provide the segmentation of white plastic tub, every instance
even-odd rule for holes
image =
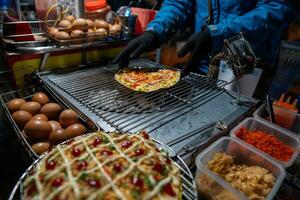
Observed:
[[[211,145],[205,150],[198,155],[196,159],[197,170],[196,175],[196,182],[198,191],[200,196],[204,193],[207,194],[203,196],[211,195],[212,199],[217,195],[221,195],[223,200],[227,200],[228,199],[233,200],[238,199],[247,200],[247,197],[241,192],[234,188],[227,182],[207,168],[207,163],[212,160],[215,154],[219,152],[223,152],[230,155],[234,157],[235,163],[240,164],[245,164],[249,166],[259,166],[264,168],[274,175],[275,179],[276,179],[273,187],[265,200],[271,200],[277,192],[285,176],[285,172],[282,166],[265,156],[255,149],[248,145],[235,138],[226,137],[222,137]],[[224,193],[226,193],[227,198],[224,197]]]

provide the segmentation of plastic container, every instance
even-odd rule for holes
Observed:
[[[153,10],[140,8],[132,7],[131,10],[131,14],[133,15],[137,15],[136,25],[135,30],[135,35],[139,35],[145,32],[148,24],[155,18],[157,11]]]
[[[100,19],[105,20],[107,13],[111,11],[111,7],[108,5],[106,0],[85,0],[85,14],[86,18],[94,20],[96,19]]]
[[[254,166],[254,165],[262,167],[266,169],[273,174],[276,179],[273,187],[265,200],[270,200],[274,197],[280,186],[285,177],[285,172],[283,168],[277,163],[265,156],[255,149],[248,145],[235,138],[226,137],[222,137],[211,145],[205,150],[198,155],[196,159],[197,170],[196,175],[196,182],[198,191],[201,191],[200,195],[204,193],[201,192],[205,189],[205,192],[213,194],[215,198],[216,194],[222,194],[222,199],[224,200],[228,199],[232,200],[239,199],[245,200],[248,199],[244,194],[231,186],[230,184],[207,168],[207,163],[212,160],[215,154],[219,152],[223,152],[230,155],[234,157],[235,163],[240,164],[245,164],[250,166]],[[231,197],[226,198],[229,194]],[[204,182],[202,179],[208,180]],[[225,198],[223,195],[227,194]]]
[[[277,124],[293,132],[298,135],[300,134],[300,114],[297,113],[291,110],[284,109],[273,106],[274,112],[276,113],[275,117],[276,123]],[[255,118],[266,121],[270,121],[270,115],[269,111],[267,107],[267,104],[263,104],[255,111],[253,115],[254,117]],[[280,120],[283,119],[285,120]],[[279,121],[278,119],[279,117]]]
[[[299,148],[300,143],[298,137],[296,136],[291,132],[276,125],[269,122],[253,118],[246,118],[246,119],[233,129],[230,133],[231,136],[237,138],[236,135],[237,131],[241,128],[244,127],[251,131],[257,130],[265,132],[273,135],[282,142],[295,150],[291,157],[289,161],[281,161],[256,148],[260,153],[265,155],[267,157],[279,163],[284,167],[288,167],[292,165],[294,162],[299,153]],[[243,143],[247,143],[245,141],[241,140]]]

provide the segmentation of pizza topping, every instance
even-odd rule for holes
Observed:
[[[155,143],[151,140],[145,139],[149,137],[146,132],[133,135],[110,134],[102,132],[98,132],[92,135],[76,138],[71,145],[62,144],[58,148],[54,148],[51,153],[42,158],[42,162],[37,163],[32,174],[27,176],[22,184],[24,185],[24,199],[30,199],[35,197],[29,194],[35,193],[43,198],[55,199],[64,199],[68,198],[77,199],[86,199],[90,197],[110,199],[117,199],[116,189],[124,195],[124,199],[150,199],[153,197],[162,197],[161,195],[168,196],[164,191],[164,185],[169,182],[168,179],[179,180],[174,182],[170,182],[174,191],[178,197],[177,199],[181,197],[180,190],[180,170],[171,162],[170,166],[166,162],[166,154],[161,151],[156,152],[155,147]],[[132,161],[136,158],[136,162]]]
[[[101,144],[102,141],[101,140],[98,136],[93,142],[93,146],[96,147],[100,144]]]
[[[148,133],[146,131],[142,131],[141,133],[144,138],[148,140],[150,139],[148,138],[150,138]]]
[[[153,170],[159,173],[163,173],[164,170],[164,166],[159,163],[156,163],[153,168]]]
[[[54,161],[47,161],[46,164],[46,169],[49,170],[53,170],[55,168],[56,164]]]
[[[28,196],[34,196],[37,191],[37,188],[35,184],[32,184],[27,191]]]
[[[123,167],[121,163],[116,163],[113,167],[114,171],[117,172],[122,172]]]
[[[63,181],[63,179],[61,178],[57,178],[52,182],[51,186],[52,184],[52,187],[58,187],[62,185]]]
[[[167,184],[163,187],[163,191],[169,195],[173,197],[177,195],[176,194],[173,189],[171,184],[169,183]]]
[[[87,169],[86,168],[88,165],[89,164],[85,161],[79,161],[81,162],[77,163],[77,165],[76,169],[79,171],[83,169]]]
[[[89,186],[96,188],[100,188],[101,186],[101,184],[99,180],[88,180],[87,183]]]
[[[73,143],[74,141],[74,139],[71,139],[67,141],[68,146],[69,145]]]
[[[79,157],[81,153],[81,150],[77,148],[74,148],[72,151],[72,155],[75,157]]]
[[[132,184],[138,187],[140,188],[138,189],[142,189],[144,185],[144,181],[136,175],[132,178]]]
[[[101,155],[105,156],[109,156],[113,155],[113,152],[109,150],[102,150],[101,153]]]
[[[167,157],[165,157],[165,160],[167,164],[171,164],[171,159]]]
[[[135,152],[135,156],[141,156],[145,154],[145,153],[144,149],[136,149]]]
[[[122,148],[128,148],[133,144],[132,141],[128,140],[126,142],[125,140],[122,144]]]

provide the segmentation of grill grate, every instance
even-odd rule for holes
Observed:
[[[73,99],[80,103],[80,105],[86,108],[94,114],[106,122],[117,130],[123,132],[135,132],[139,130],[144,129],[149,132],[153,131],[179,116],[192,110],[197,106],[200,106],[223,92],[223,88],[227,82],[219,81],[211,81],[200,75],[192,73],[182,78],[178,84],[171,88],[149,93],[134,92],[118,83],[114,78],[114,70],[102,68],[96,68],[81,71],[73,72],[61,75],[49,75],[48,80],[54,85],[62,90]],[[158,64],[148,61],[137,61],[131,65],[148,65],[159,66]]]

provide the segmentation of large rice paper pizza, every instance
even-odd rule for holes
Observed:
[[[181,188],[180,170],[164,151],[158,149],[153,141],[149,139],[148,133],[142,131],[141,133],[131,135],[125,134],[123,135],[115,133],[107,134],[103,132],[97,132],[86,136],[73,139],[56,147],[42,158],[28,173],[22,182],[24,199],[62,200],[85,199],[110,200],[120,199],[135,199],[139,200],[146,199],[151,199],[156,200],[161,199],[174,200],[181,199]]]
[[[180,79],[180,71],[176,70],[164,69],[160,69],[156,71],[138,70],[130,69],[126,68],[121,70],[117,73],[115,75],[115,79],[121,84],[132,90],[136,91],[145,92],[150,92],[165,88],[169,88],[175,85]]]

